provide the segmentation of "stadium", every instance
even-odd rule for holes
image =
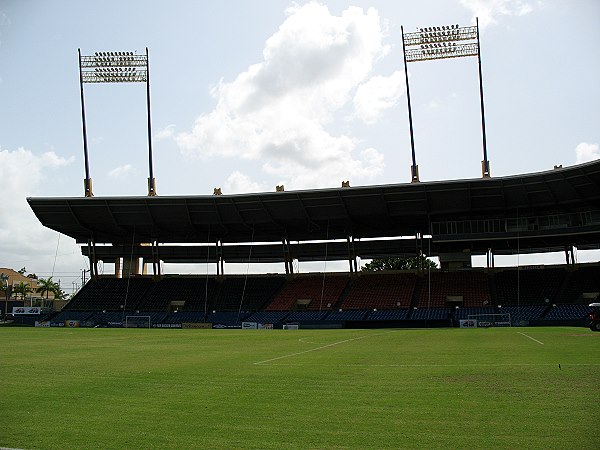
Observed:
[[[346,181],[338,188],[291,190],[279,185],[273,192],[166,196],[158,195],[153,175],[148,76],[135,71],[134,78],[101,72],[112,63],[133,65],[131,53],[101,53],[79,57],[86,172],[83,197],[27,197],[28,205],[43,226],[75,241],[89,263],[90,279],[65,303],[51,309],[35,307],[5,289],[3,339],[0,354],[0,445],[4,448],[291,448],[597,448],[599,441],[593,425],[600,415],[597,399],[599,360],[598,305],[600,294],[600,262],[578,263],[577,250],[600,250],[600,160],[540,172],[492,177],[486,152],[483,95],[481,90],[483,145],[482,178],[420,182],[414,154],[409,183],[355,186]],[[94,196],[87,158],[83,82],[146,82],[148,89],[149,178],[147,196]],[[564,264],[495,266],[496,256],[564,253]],[[428,59],[479,55],[478,29],[476,47],[464,47],[469,54],[448,56],[455,46],[421,46],[417,53]],[[360,261],[411,261],[411,267],[367,271]],[[164,273],[164,265],[215,269],[213,274]],[[324,270],[300,274],[298,263],[310,262]],[[247,266],[246,274],[225,273],[229,263]],[[474,257],[486,258],[486,267],[473,267]],[[136,56],[135,67],[147,68],[147,59]],[[261,269],[275,265],[284,269],[276,274]],[[99,264],[114,268],[114,273],[100,273]]]
[[[264,326],[281,328],[289,323],[312,328],[454,326],[477,315],[494,315],[510,325],[586,325],[590,304],[600,295],[599,264],[574,264],[573,249],[598,249],[600,242],[600,162],[527,175],[457,181],[254,194],[174,197],[74,198],[28,198],[29,204],[42,224],[80,242],[92,269],[92,280],[58,313],[44,319],[45,325],[122,326],[128,317],[128,326],[198,326],[242,328]],[[413,257],[422,253],[439,258],[441,269],[369,273],[357,270],[357,259]],[[493,255],[535,252],[565,251],[564,266],[493,268]],[[286,274],[228,276],[220,271],[223,261],[253,264],[276,262],[285,264]],[[161,261],[217,265],[217,276],[161,276]],[[346,259],[349,269],[347,273],[295,274],[292,260],[325,262]],[[117,274],[97,276],[97,261],[114,262]],[[487,255],[490,265],[483,269],[470,268],[472,255]],[[152,266],[153,273],[144,275],[144,267]]]

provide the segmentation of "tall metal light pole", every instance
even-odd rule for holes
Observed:
[[[483,92],[478,19],[475,26],[463,27],[455,25],[418,28],[419,32],[405,33],[402,28],[402,34],[405,68],[411,139],[411,147],[413,158],[413,165],[411,169],[412,181],[418,181],[418,173],[416,164],[412,123],[412,114],[410,104],[408,81],[407,63],[421,61],[453,58],[471,56],[478,56],[481,117],[482,123],[483,157],[482,166],[482,177],[486,178],[490,177],[490,169],[487,152]]]
[[[478,23],[478,18],[476,18],[477,36],[477,46],[478,68],[479,77],[480,97],[481,118],[482,126],[482,140],[483,150],[482,173],[483,178],[490,177],[490,169],[487,154],[486,132],[485,125],[484,100],[483,90],[482,71],[481,59],[480,42],[479,28]]]
[[[146,82],[147,104],[147,123],[148,137],[149,159],[149,167],[148,190],[148,196],[156,196],[156,185],[153,170],[152,140],[151,129],[151,122],[150,99],[150,92],[149,69],[149,64],[148,49],[146,46]]]
[[[81,52],[78,48],[79,61],[80,83],[81,108],[82,114],[83,141],[84,147],[85,180],[84,181],[84,193],[86,197],[93,197],[92,182],[90,175],[89,162],[87,140],[87,133],[85,115],[83,80],[82,61]]]
[[[84,187],[85,197],[93,197],[92,182],[90,175],[85,114],[83,83],[117,83],[146,82],[148,140],[149,156],[148,196],[156,196],[156,185],[153,170],[150,101],[149,68],[148,47],[144,55],[138,55],[133,52],[97,52],[89,56],[82,56],[78,48],[79,60],[83,134],[84,146],[85,174]]]
[[[406,49],[404,35],[403,26],[401,26],[402,38],[402,42],[404,58],[405,77],[407,98],[408,109],[409,125],[410,139],[411,143],[412,163],[411,170],[411,182],[419,182],[418,167],[416,163],[416,157],[414,141],[412,114],[409,83],[408,74],[406,53]]]

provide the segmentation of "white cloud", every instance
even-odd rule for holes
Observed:
[[[389,49],[383,42],[384,31],[376,10],[350,7],[339,16],[332,16],[326,6],[312,2],[288,9],[288,16],[276,32],[266,41],[262,61],[252,65],[229,83],[221,81],[211,92],[218,104],[213,111],[198,117],[191,132],[178,134],[175,139],[184,155],[200,157],[220,156],[262,161],[262,168],[265,173],[285,182],[291,189],[337,185],[337,179],[374,176],[382,169],[381,155],[373,156],[374,150],[357,158],[354,154],[359,141],[351,136],[333,134],[327,128],[352,100],[358,87],[368,79],[376,61],[386,55]],[[377,105],[371,106],[370,119],[394,101],[396,91],[389,97],[380,94]],[[396,74],[388,80],[382,80],[393,86],[396,82]]]
[[[160,130],[155,134],[155,138],[158,139],[166,139],[171,138],[174,134],[174,130],[175,132],[176,125],[172,124],[170,124]]]
[[[108,176],[112,178],[117,178],[126,176],[130,174],[135,173],[135,169],[129,164],[126,164],[115,168],[108,172]]]
[[[483,29],[490,25],[496,25],[501,16],[522,16],[530,13],[541,6],[543,2],[539,0],[535,1],[513,0],[460,0],[461,4],[473,13],[472,21],[475,22],[475,18],[479,17],[479,26]]]
[[[66,159],[57,155],[53,152],[47,152],[40,155],[19,147],[16,151],[0,150],[0,192],[2,196],[0,203],[0,254],[5,265],[13,265],[16,269],[25,266],[31,266],[34,261],[40,265],[46,263],[46,268],[51,263],[56,251],[56,245],[57,233],[43,227],[34,215],[27,202],[26,197],[38,195],[44,183],[51,182],[54,170],[72,163],[74,158]],[[74,246],[74,242],[66,243],[62,240],[61,247]]]
[[[234,171],[227,179],[225,184],[225,188],[223,194],[232,194],[247,193],[264,192],[268,190],[266,185],[264,184],[252,181],[250,177],[238,171]],[[273,188],[274,191],[274,185]]]
[[[30,151],[23,148],[20,148],[15,151],[4,150],[0,149],[0,191],[5,198],[0,203],[0,208],[8,202],[17,201],[16,197],[20,197],[33,193],[35,189],[44,178],[49,176],[50,171],[55,168],[68,165],[74,161],[73,157],[67,159],[60,157],[53,152],[47,152],[40,155],[36,155]],[[7,193],[22,193],[22,195],[6,198]]]
[[[400,97],[404,92],[404,75],[401,71],[397,71],[388,77],[380,76],[374,76],[358,87],[353,100],[355,111],[355,115],[366,123],[375,123],[381,116],[383,111],[395,105]]]
[[[430,112],[436,111],[440,109],[440,104],[437,100],[433,99],[432,98],[425,106],[426,110]]]
[[[2,46],[2,41],[4,30],[8,30],[11,26],[12,24],[6,13],[2,12],[0,12],[0,49]]]
[[[598,144],[590,144],[583,142],[575,147],[576,159],[576,163],[578,164],[600,159],[600,152]]]

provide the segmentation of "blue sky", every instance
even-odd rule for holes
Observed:
[[[274,0],[256,1],[104,2],[5,0],[0,4],[0,193],[0,267],[27,267],[28,271],[70,279],[87,265],[73,241],[43,228],[26,205],[26,196],[82,196],[84,172],[77,48],[87,55],[99,51],[143,51],[149,47],[154,161],[158,195],[204,195],[221,186],[223,193],[270,191],[280,183],[289,190],[340,186],[343,179],[357,185],[409,182],[411,162],[400,26],[408,33],[422,26],[453,24],[470,25],[479,16],[489,158],[492,177],[548,170],[558,163],[567,166],[599,158],[600,128],[600,3],[594,0],[552,0],[360,1],[295,2]],[[409,64],[417,161],[422,181],[480,177],[482,156],[477,65],[475,57]],[[146,195],[148,176],[145,85],[87,85],[85,91],[90,163],[95,195]],[[522,257],[519,263],[551,262],[551,256],[537,259]],[[597,255],[580,253],[580,260],[598,260]]]

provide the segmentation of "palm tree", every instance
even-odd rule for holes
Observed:
[[[59,285],[52,280],[52,276],[47,279],[40,278],[38,281],[38,287],[35,291],[42,294],[46,293],[46,299],[48,299],[50,293],[57,294],[60,288]]]
[[[56,300],[62,300],[66,299],[67,295],[65,291],[60,288],[60,285],[57,284],[57,289],[54,293],[54,296]]]
[[[33,292],[29,283],[25,283],[21,281],[13,288],[13,292],[17,294],[21,294],[21,296],[24,303],[26,295]]]

